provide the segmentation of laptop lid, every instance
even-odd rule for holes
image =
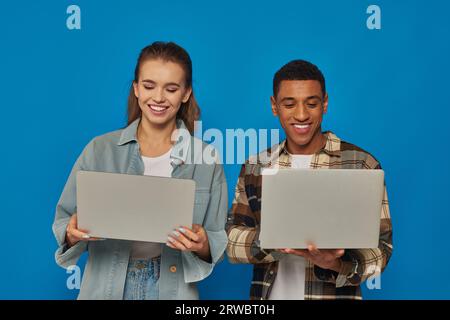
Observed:
[[[313,243],[319,248],[341,249],[372,248],[378,248],[382,199],[384,191],[384,171],[378,170],[339,169],[322,170],[289,168],[276,170],[272,169],[263,170],[261,205],[261,230],[259,240],[262,248],[295,248],[302,249],[307,248],[309,243]]]
[[[86,230],[94,237],[141,241],[165,243],[168,235],[173,229],[182,225],[191,226],[193,221],[193,213],[195,193],[195,180],[148,176],[86,171],[77,171],[77,202],[78,228]]]

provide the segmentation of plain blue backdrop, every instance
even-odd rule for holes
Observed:
[[[0,167],[2,171],[0,183],[1,204],[0,299],[73,299],[79,293],[66,287],[67,273],[54,262],[56,243],[51,230],[55,207],[72,165],[86,143],[94,136],[123,127],[125,123],[126,99],[139,49],[156,40],[175,41],[187,49],[194,63],[194,89],[202,110],[203,128],[237,128],[279,128],[278,120],[271,115],[269,100],[274,72],[289,60],[301,58],[315,62],[325,74],[330,100],[323,127],[373,153],[385,168],[394,232],[394,254],[381,280],[382,290],[364,290],[365,299],[450,299],[450,255],[448,247],[449,214],[448,183],[450,177],[447,121],[450,115],[448,101],[450,65],[449,23],[450,3],[443,1],[368,1],[364,0],[326,1],[169,1],[55,1],[2,1],[0,9],[1,148]],[[215,269],[213,274],[199,285],[202,299],[244,299],[248,297],[251,267],[247,265],[232,265],[225,261]],[[367,8],[372,3],[381,7],[382,30],[369,30],[366,26]],[[81,7],[81,30],[68,30],[66,9],[71,3]],[[232,196],[240,165],[226,165],[225,170]]]

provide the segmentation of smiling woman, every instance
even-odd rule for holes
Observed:
[[[130,91],[128,99],[128,125],[143,114],[143,120],[156,124],[162,124],[172,121],[175,117],[184,121],[185,125],[192,134],[194,129],[194,121],[198,119],[200,115],[200,110],[196,101],[192,88],[192,63],[190,58],[186,51],[180,47],[172,43],[165,44],[160,42],[156,42],[141,51],[134,73],[134,79]]]
[[[224,229],[227,215],[227,189],[223,168],[219,163],[190,163],[189,159],[199,157],[208,146],[192,136],[195,120],[199,118],[200,111],[193,94],[192,83],[192,64],[188,52],[174,43],[155,42],[142,50],[138,59],[128,101],[128,124],[126,128],[94,138],[86,147],[74,166],[58,203],[53,228],[59,247],[56,253],[57,264],[69,269],[86,249],[90,253],[80,290],[79,299],[128,299],[132,300],[155,299],[198,299],[198,292],[194,283],[206,278],[223,255],[227,242],[227,237]],[[167,230],[168,235],[166,244],[108,239],[104,241],[90,237],[88,230],[78,230],[76,207],[76,175],[79,170],[169,177],[194,180],[196,184],[193,224],[189,226],[173,226],[175,230]],[[180,156],[179,149],[187,151]],[[192,145],[202,146],[193,149]]]

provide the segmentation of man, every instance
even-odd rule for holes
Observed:
[[[277,116],[286,135],[286,140],[266,151],[270,160],[263,163],[260,157],[248,160],[242,167],[237,185],[227,228],[229,241],[227,251],[231,263],[250,263],[254,265],[250,297],[255,300],[279,299],[361,299],[360,285],[371,276],[379,275],[385,268],[392,253],[392,228],[386,190],[382,202],[379,248],[373,249],[353,249],[319,250],[311,244],[306,251],[293,249],[273,250],[260,248],[258,238],[260,230],[261,188],[261,168],[277,166],[281,169],[288,167],[320,169],[381,169],[379,162],[367,152],[350,143],[343,141],[330,131],[322,132],[321,125],[323,116],[327,111],[328,101],[323,74],[315,65],[303,60],[294,60],[282,67],[275,75],[273,81],[273,95],[271,99],[272,113]]]

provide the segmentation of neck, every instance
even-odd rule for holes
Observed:
[[[312,138],[307,144],[303,145],[298,145],[287,136],[287,149],[289,153],[296,155],[296,154],[301,155],[309,155],[314,154],[321,150],[324,146],[326,142],[326,136],[321,132],[321,128],[319,128]]]
[[[140,145],[142,155],[147,156],[158,156],[163,154],[167,152],[172,146],[173,142],[171,138],[173,133],[176,128],[176,121],[175,119],[169,123],[163,125],[153,124],[151,123],[143,117],[142,117],[137,130],[137,139]]]

